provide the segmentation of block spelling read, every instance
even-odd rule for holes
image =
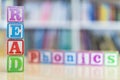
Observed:
[[[7,45],[7,56],[8,54],[7,61],[7,71],[10,72],[23,72],[24,70],[24,38],[23,40],[24,34],[24,23],[23,25],[24,17],[24,10],[23,6],[8,6],[7,9],[7,22],[8,20],[7,27],[7,38],[8,36]]]

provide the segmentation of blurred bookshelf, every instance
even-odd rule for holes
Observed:
[[[3,32],[6,28],[6,23],[7,25],[5,14],[6,16],[6,7],[11,5],[20,6],[24,6],[25,8],[25,18],[24,22],[25,30],[25,36],[26,52],[28,51],[27,50],[35,48],[36,49],[50,49],[55,50],[53,49],[64,50],[74,50],[72,51],[79,50],[120,50],[119,44],[120,42],[119,38],[120,38],[119,33],[120,35],[120,1],[116,0],[67,0],[1,0],[0,3],[0,13],[0,28]],[[104,46],[105,44],[109,44],[108,46]],[[114,37],[115,38],[117,39],[115,41]],[[110,45],[111,46],[113,47],[111,49]]]

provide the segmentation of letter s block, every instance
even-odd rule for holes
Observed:
[[[11,22],[7,24],[7,37],[13,39],[19,39],[23,38],[24,32],[24,27],[23,23],[17,22]]]
[[[24,53],[24,41],[22,40],[15,40],[9,39],[7,42],[7,54],[12,56],[23,55]]]
[[[8,56],[7,59],[7,71],[10,72],[23,72],[24,70],[24,57],[22,56]]]
[[[23,6],[8,6],[7,9],[7,21],[10,22],[23,22],[24,18],[24,11],[23,13],[24,9]]]
[[[118,61],[119,54],[118,53],[120,52],[114,51],[116,52],[112,51],[114,52],[110,51],[111,52],[105,52],[104,56],[105,54],[105,65],[108,66],[117,66],[118,64],[118,63],[119,59]]]

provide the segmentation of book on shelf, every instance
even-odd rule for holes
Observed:
[[[80,40],[82,44],[81,45],[83,50],[119,50],[120,48],[120,43],[119,45],[120,41],[119,42],[120,39],[120,34],[119,36],[120,33],[119,33],[115,31],[105,31],[107,30],[102,31],[98,30],[100,31],[96,30],[98,31],[94,30],[81,30],[80,33],[81,40]]]

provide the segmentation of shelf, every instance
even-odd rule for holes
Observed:
[[[70,29],[70,23],[72,22],[68,21],[64,22],[65,21],[57,22],[52,21],[50,22],[46,22],[42,23],[44,22],[34,21],[30,21],[26,20],[24,23],[24,28],[27,29]],[[0,29],[6,29],[7,27],[7,22],[5,21],[0,21]]]

